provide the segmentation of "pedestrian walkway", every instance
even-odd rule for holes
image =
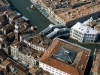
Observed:
[[[53,23],[55,24],[59,24],[58,23],[53,17],[49,16],[49,14],[43,9],[42,8],[39,4],[35,3],[30,0],[37,9],[47,18]]]

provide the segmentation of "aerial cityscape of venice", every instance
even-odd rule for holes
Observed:
[[[100,75],[100,4],[100,0],[0,0],[0,75]]]

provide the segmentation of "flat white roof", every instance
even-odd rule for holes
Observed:
[[[78,22],[72,27],[70,27],[84,34],[98,34],[98,31],[82,23]]]

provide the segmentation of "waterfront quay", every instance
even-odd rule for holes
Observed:
[[[29,7],[29,9],[32,4],[30,1],[31,0],[7,0],[10,4],[12,10],[16,10],[20,13],[26,17],[30,20],[31,25],[34,25],[38,27],[39,31],[40,31],[47,27],[48,25],[52,23],[53,22],[51,22],[45,17],[37,10],[32,9],[28,10],[27,11],[27,7]]]
[[[30,0],[33,4],[36,9],[40,12],[42,12],[40,13],[44,15],[44,17],[45,17],[53,23],[56,24],[58,24],[58,22],[51,16],[43,9],[42,8],[42,7],[33,0]]]

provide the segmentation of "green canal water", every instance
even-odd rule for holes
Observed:
[[[38,27],[39,31],[41,31],[45,28],[48,27],[48,26],[51,22],[46,18],[37,10],[32,10],[34,9],[28,10],[27,9],[28,6],[29,8],[32,3],[31,4],[30,0],[8,0],[8,1],[11,5],[11,9],[16,10],[22,14],[23,15],[27,17],[30,21],[31,25],[34,25]],[[91,49],[91,57],[90,57],[88,65],[87,70],[85,73],[85,75],[88,75],[90,70],[90,66],[92,65],[92,59],[93,53],[95,48],[99,48],[100,50],[100,44],[84,44],[80,43],[75,40],[69,38],[65,38],[67,41],[80,45],[86,48]]]

